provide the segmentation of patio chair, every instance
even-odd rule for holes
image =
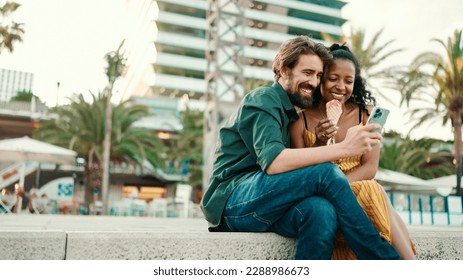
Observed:
[[[149,202],[148,209],[148,214],[149,216],[158,217],[167,217],[168,209],[168,202],[166,198],[156,198]]]
[[[16,194],[6,193],[0,193],[0,214],[10,214],[12,213],[12,209],[15,205],[17,202],[17,198]]]
[[[193,202],[192,203],[191,197],[193,189],[192,186],[185,184],[178,184],[176,188],[176,192],[174,201],[175,203],[175,208],[176,208],[178,212],[180,217],[187,218],[189,217],[190,210]]]
[[[37,214],[46,214],[47,212],[47,205],[49,202],[48,198],[41,197],[37,197],[31,201],[32,208],[34,213]]]

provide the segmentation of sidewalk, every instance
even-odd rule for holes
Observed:
[[[239,260],[292,259],[294,253],[295,239],[285,238],[272,233],[212,233],[207,231],[207,222],[202,219],[192,219],[137,217],[50,215],[0,215],[0,259],[77,260],[142,260],[146,259],[189,260]],[[463,227],[409,226],[410,233],[418,252],[418,258],[424,260],[456,260],[463,259]]]
[[[38,231],[54,231],[58,230],[65,231],[121,231],[166,232],[202,232],[206,234],[208,225],[204,219],[190,219],[168,218],[139,217],[129,216],[101,216],[71,215],[50,215],[23,214],[19,215],[0,215],[0,231]]]
[[[182,218],[162,218],[146,217],[124,216],[113,216],[59,215],[13,214],[7,215],[0,215],[0,231],[23,230],[44,230],[81,231],[128,231],[173,232],[207,232],[208,223],[204,219],[198,218],[192,218],[188,219]],[[421,226],[411,225],[408,227],[411,232],[453,232],[463,233],[463,226]]]

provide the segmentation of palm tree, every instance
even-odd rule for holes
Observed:
[[[124,39],[120,44],[117,50],[106,54],[105,58],[107,63],[107,66],[105,70],[106,75],[108,79],[108,85],[105,90],[107,95],[105,133],[104,143],[103,162],[102,196],[103,198],[103,207],[102,211],[104,214],[108,214],[109,182],[109,163],[110,159],[112,120],[112,106],[111,101],[114,84],[117,79],[122,76],[122,73],[125,66],[125,59],[121,50],[124,43]]]
[[[433,148],[442,140],[429,139],[411,140],[410,138],[402,139],[398,137],[390,144],[384,144],[381,148],[379,167],[400,172],[424,179],[430,179],[452,174],[453,166],[448,156],[451,151],[441,150],[433,151]]]
[[[23,24],[12,21],[10,25],[6,25],[0,24],[0,55],[2,50],[6,49],[13,53],[14,50],[14,42],[22,42],[22,37],[20,36],[24,34]],[[8,1],[4,5],[0,7],[0,18],[2,19],[8,17],[20,7],[19,3]]]
[[[166,165],[170,166],[171,172],[178,173],[187,173],[183,175],[188,175],[188,183],[194,187],[202,187],[202,181],[203,149],[203,121],[204,115],[202,111],[191,110],[187,107],[185,111],[182,114],[182,120],[183,128],[170,142],[166,152]]]
[[[396,40],[390,40],[380,45],[378,43],[384,29],[381,29],[373,35],[372,39],[367,43],[365,39],[366,33],[363,29],[351,29],[350,37],[343,37],[339,39],[334,38],[326,34],[322,36],[325,41],[332,43],[347,43],[349,47],[358,60],[361,66],[362,75],[365,79],[368,87],[375,95],[379,96],[392,103],[389,97],[381,92],[381,90],[375,86],[373,81],[382,81],[384,82],[389,81],[400,67],[396,66],[392,66],[384,68],[380,66],[388,59],[395,54],[403,51],[403,49],[388,49]]]
[[[39,97],[35,95],[30,91],[18,91],[16,95],[12,97],[11,97],[10,101],[30,102],[31,102],[34,97],[39,104],[44,104],[40,99]]]
[[[103,170],[103,147],[105,131],[105,120],[108,95],[99,93],[97,97],[92,94],[93,99],[91,103],[86,102],[82,94],[75,96],[70,105],[51,109],[51,113],[55,113],[58,117],[43,121],[34,134],[35,138],[76,151],[80,157],[85,158],[84,173],[86,189],[85,194],[85,204],[87,208],[93,201],[93,191],[98,190],[98,199],[101,199],[102,174]],[[129,100],[112,107],[111,152],[111,161],[116,162],[123,161],[135,166],[141,166],[146,160],[154,166],[162,166],[163,162],[159,155],[162,153],[163,145],[154,133],[146,129],[133,127],[133,123],[141,118],[149,115],[148,107],[139,105],[133,105]]]
[[[462,136],[463,100],[463,51],[462,30],[455,30],[453,37],[449,37],[447,42],[437,39],[432,39],[444,48],[445,52],[445,57],[435,52],[425,52],[416,57],[410,66],[409,70],[403,73],[398,80],[398,87],[402,94],[402,103],[406,101],[407,107],[413,101],[418,100],[428,102],[428,106],[423,108],[415,109],[410,112],[411,117],[411,121],[415,123],[412,129],[437,119],[441,120],[444,125],[450,120],[453,129],[455,150],[454,148],[454,157],[456,161],[457,185],[457,195],[461,195],[461,180],[462,158],[463,147]]]

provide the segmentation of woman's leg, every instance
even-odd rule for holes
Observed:
[[[385,199],[389,214],[391,226],[392,244],[399,254],[403,260],[415,260],[416,256],[411,244],[411,239],[407,228],[405,224],[401,218],[393,207],[388,196],[386,192],[381,187],[383,195]]]
[[[233,231],[269,231],[272,225],[285,215],[289,210],[302,200],[317,195],[323,197],[332,204],[336,212],[339,226],[348,244],[360,259],[398,259],[399,256],[392,246],[382,239],[357,201],[344,174],[333,163],[325,163],[275,175],[268,175],[260,170],[237,186],[227,202],[223,215],[228,228]]]

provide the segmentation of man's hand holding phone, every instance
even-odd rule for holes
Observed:
[[[379,143],[382,139],[382,135],[372,130],[381,128],[378,124],[366,124],[365,126],[358,125],[348,128],[345,139],[340,143],[344,147],[342,148],[346,153],[344,157],[356,156],[364,154],[372,150],[373,146]]]

